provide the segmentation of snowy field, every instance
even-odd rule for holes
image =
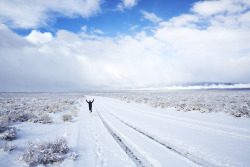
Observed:
[[[104,94],[104,96],[120,99],[126,102],[131,102],[144,103],[148,105],[153,107],[168,108],[176,108],[177,111],[188,111],[197,110],[201,112],[221,112],[236,116],[237,117],[245,116],[246,117],[250,117],[250,90],[244,89],[246,90],[181,90],[157,91],[139,91],[135,92],[123,93]]]
[[[181,93],[177,91],[165,93],[147,92],[134,93],[104,94],[97,96],[92,96],[81,94],[61,94],[57,93],[27,94],[4,93],[0,94],[0,167],[19,166],[59,166],[63,167],[74,166],[105,166],[110,167],[124,166],[128,167],[139,166],[159,166],[194,167],[198,166],[211,167],[248,167],[250,163],[250,136],[249,103],[249,91],[185,91]],[[86,99],[91,100],[95,98],[93,105],[93,113],[89,113]],[[226,111],[229,107],[230,111]]]
[[[79,108],[80,102],[85,96],[78,94],[56,94],[44,93],[40,94],[30,93],[25,94],[17,93],[0,93],[0,145],[1,151],[0,156],[1,166],[20,166],[29,164],[32,166],[41,163],[49,163],[55,161],[60,161],[67,158],[75,158],[75,150],[70,150],[68,144],[65,139],[69,130],[65,130],[65,127],[69,126],[71,128],[75,127],[64,122],[63,116],[68,116],[72,118],[77,115]],[[49,149],[55,147],[54,152]]]

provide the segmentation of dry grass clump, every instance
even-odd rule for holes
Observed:
[[[70,122],[72,120],[72,116],[69,114],[63,114],[62,116],[62,120],[65,122]]]
[[[39,123],[48,124],[53,122],[51,117],[48,115],[44,115],[40,117]]]

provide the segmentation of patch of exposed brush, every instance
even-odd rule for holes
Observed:
[[[69,147],[65,138],[58,138],[54,141],[44,142],[42,142],[38,144],[27,143],[27,150],[26,150],[20,155],[19,159],[24,162],[28,164],[30,166],[35,166],[41,164],[48,164],[56,162],[60,162],[64,160],[65,158],[76,159],[77,155],[77,153],[75,152],[69,152]]]
[[[77,117],[78,115],[78,111],[76,109],[72,109],[70,112],[72,116]]]
[[[8,142],[5,142],[4,144],[0,146],[1,150],[2,148],[4,152],[9,152],[15,149],[16,149],[17,146],[16,145],[8,144]]]
[[[0,139],[3,140],[10,140],[10,141],[15,139],[16,137],[16,129],[17,128],[13,127],[10,126],[8,121],[6,120],[0,120]]]
[[[63,114],[62,117],[61,117],[64,122],[70,122],[72,120],[72,116],[69,114]]]

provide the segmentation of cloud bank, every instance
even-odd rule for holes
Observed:
[[[88,18],[92,16],[97,14],[100,10],[101,0],[56,0],[50,1],[52,0],[24,0],[20,1],[12,0],[0,0],[0,22],[4,23],[14,28],[32,28],[43,27],[48,26],[48,22],[55,22],[56,18],[61,16],[66,17],[77,17],[79,16],[84,18]]]
[[[0,78],[1,82],[0,91],[74,91],[96,89],[126,89],[152,87],[164,87],[178,83],[204,82],[202,81],[217,82],[250,83],[250,45],[250,20],[249,1],[227,0],[220,1],[207,1],[195,3],[189,14],[184,14],[170,19],[166,21],[160,21],[155,27],[151,28],[151,33],[149,34],[143,30],[134,35],[121,35],[114,37],[106,37],[101,35],[103,32],[97,29],[92,29],[95,33],[87,33],[87,27],[83,27],[83,31],[79,33],[74,33],[63,30],[59,30],[54,37],[48,32],[42,33],[34,29],[27,37],[22,37],[11,31],[9,27],[4,24],[0,24]],[[204,12],[204,8],[208,5],[214,8],[208,7]]]

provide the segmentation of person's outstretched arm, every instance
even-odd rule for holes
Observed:
[[[94,100],[94,98],[92,102],[93,104]]]
[[[88,104],[87,98],[86,101]]]

